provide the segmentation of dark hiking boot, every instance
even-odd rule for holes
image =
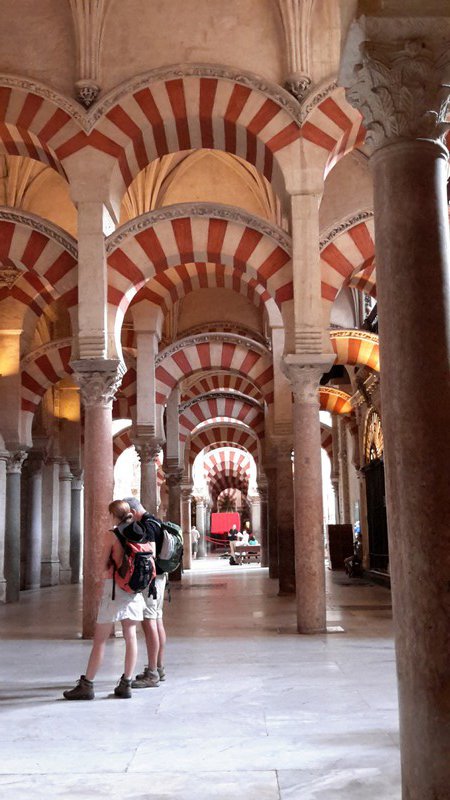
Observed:
[[[122,675],[118,684],[115,688],[114,691],[115,696],[121,698],[132,698],[132,693],[131,689],[132,683],[131,678],[126,678]]]
[[[147,666],[141,676],[136,676],[136,679],[131,684],[133,688],[149,688],[158,686],[160,681],[160,677],[157,669],[151,670]]]
[[[68,700],[93,700],[95,697],[93,681],[88,680],[84,675],[81,675],[76,685],[73,689],[64,691],[63,694],[64,698]]]

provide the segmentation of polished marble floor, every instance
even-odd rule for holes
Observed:
[[[351,584],[340,574],[328,574],[328,616],[330,626],[344,631],[311,637],[296,635],[293,598],[277,598],[277,584],[258,566],[229,567],[225,561],[198,561],[180,584],[173,586],[171,603],[166,605],[165,618],[169,638],[166,663],[167,681],[156,688],[135,691],[131,702],[111,698],[111,691],[122,671],[123,641],[119,638],[109,640],[104,664],[96,682],[96,701],[68,703],[60,695],[84,669],[90,645],[79,637],[81,595],[78,586],[64,586],[23,593],[19,604],[0,607],[1,686],[0,697],[0,795],[8,800],[63,798],[70,800],[342,800],[400,800],[397,704],[390,596],[387,589],[360,580]],[[144,661],[143,641],[140,637],[140,650]]]

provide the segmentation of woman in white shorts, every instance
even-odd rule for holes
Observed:
[[[92,647],[85,675],[81,675],[74,688],[63,692],[64,697],[69,700],[94,700],[94,678],[103,660],[106,642],[111,632],[112,624],[117,621],[121,622],[125,644],[125,657],[124,672],[113,692],[118,698],[131,698],[131,679],[137,659],[137,647],[136,624],[143,620],[145,605],[142,593],[130,594],[116,585],[114,599],[112,599],[114,566],[118,569],[123,561],[124,549],[112,530],[105,533],[105,542],[103,554],[103,561],[105,570],[103,592],[98,614]],[[117,499],[108,506],[114,526],[133,520],[128,503]]]

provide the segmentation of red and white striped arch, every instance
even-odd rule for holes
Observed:
[[[197,455],[204,449],[208,452],[219,447],[233,447],[242,449],[250,453],[257,462],[258,458],[258,441],[254,432],[240,424],[231,421],[227,424],[220,424],[213,423],[196,431],[194,430],[186,444],[186,448],[189,448],[189,461],[193,462]]]
[[[123,192],[128,187],[136,175],[155,159],[169,153],[203,148],[222,150],[239,156],[251,163],[280,189],[284,189],[286,174],[294,159],[293,151],[300,137],[300,122],[297,116],[297,107],[290,96],[278,86],[259,79],[251,74],[205,64],[201,65],[181,65],[153,71],[113,89],[87,112],[83,112],[77,104],[46,86],[17,77],[0,76],[0,143],[7,154],[27,156],[45,162],[63,174],[64,160],[90,146],[111,159],[112,167]]]
[[[64,144],[67,140],[76,139],[81,147],[85,146],[87,136],[82,130],[80,123],[85,115],[76,105],[46,86],[29,82],[25,79],[8,76],[0,76],[0,148],[4,153],[15,156],[25,156],[45,163],[64,175],[62,161],[64,157]]]
[[[134,443],[130,440],[131,427],[129,427],[116,434],[113,439],[113,462],[116,463],[120,455],[127,450],[133,447],[134,449]],[[158,457],[155,462],[155,467],[157,471],[157,478],[158,486],[161,486],[165,482],[165,478],[160,458]]]
[[[21,408],[23,424],[24,441],[31,441],[31,430],[34,414],[43,396],[48,389],[73,372],[70,363],[72,343],[70,338],[44,345],[23,358],[20,364],[21,380]]]
[[[183,379],[203,370],[225,370],[246,377],[255,384],[268,404],[273,403],[273,368],[270,353],[255,343],[237,336],[227,335],[221,337],[196,337],[179,341],[162,351],[157,357],[155,373],[156,385],[156,403],[165,404],[172,389]]]
[[[0,287],[0,301],[7,296],[11,296],[33,312],[36,316],[40,316],[45,308],[57,298],[69,309],[75,307],[78,299],[77,276],[77,243],[71,236],[57,226],[36,216],[8,208],[0,208],[0,264],[5,267],[12,266],[22,271],[12,288]]]
[[[142,303],[149,304],[160,309],[165,316],[174,304],[191,292],[202,289],[221,288],[232,290],[247,298],[256,307],[266,306],[270,318],[273,312],[271,307],[276,305],[267,290],[253,278],[245,273],[236,272],[233,267],[221,264],[194,263],[180,265],[169,269],[149,280],[133,299],[130,306],[135,307]]]
[[[357,269],[348,280],[348,286],[356,289],[375,298],[377,297],[376,276],[376,270],[375,261],[374,261],[361,269]]]
[[[319,160],[324,166],[325,176],[339,160],[353,149],[364,143],[366,133],[360,112],[347,102],[344,88],[331,85],[328,92],[323,92],[326,96],[317,103],[312,105],[303,122],[301,132],[302,138],[313,146]]]
[[[257,286],[262,301],[268,305],[271,300],[280,309],[284,303],[293,298],[291,240],[281,230],[250,215],[241,213],[232,207],[196,203],[191,205],[181,204],[145,214],[124,225],[108,237],[106,244],[108,268],[108,300],[110,312],[110,328],[117,330],[133,297],[150,280],[146,296],[158,306],[161,295],[158,287],[167,289],[165,300],[172,294],[171,303],[179,297],[174,288],[174,280],[183,294],[200,284],[200,274],[206,275],[208,263],[212,265],[216,286],[225,281],[225,272],[220,265],[227,268],[227,281],[231,280],[230,287],[248,294],[249,289],[256,292]],[[185,264],[200,264],[190,274]],[[171,269],[169,279],[165,274]]]
[[[259,401],[263,399],[261,392],[256,385],[247,379],[237,375],[218,371],[217,374],[201,376],[187,387],[185,387],[181,398],[182,403],[199,395],[214,391],[223,391],[238,392]]]
[[[234,419],[247,425],[260,437],[264,435],[264,414],[261,406],[247,402],[241,398],[231,395],[227,398],[211,396],[200,398],[199,401],[179,410],[179,429],[180,441],[185,442],[190,433],[201,423],[205,423],[222,418]]]
[[[370,333],[366,331],[354,330],[334,330],[330,332],[331,343],[336,356],[335,364],[366,366],[378,373],[380,370],[379,341],[378,335]]]
[[[321,287],[325,321],[327,325],[331,312],[332,305],[340,289],[346,284],[350,284],[355,274],[373,271],[375,254],[374,241],[374,219],[370,217],[353,225],[349,224],[343,232],[339,232],[340,227],[338,224],[336,235],[321,248],[320,262],[321,266]]]
[[[114,398],[112,414],[113,419],[134,419],[137,400],[137,380],[136,369],[130,366],[123,378]]]
[[[353,408],[350,401],[352,396],[340,390],[330,387],[320,387],[319,393],[320,409],[335,414],[349,414],[353,412]]]
[[[151,72],[112,91],[99,102],[90,116],[103,112],[95,127],[95,132],[102,140],[89,143],[106,152],[114,152],[124,189],[128,186],[136,175],[153,160],[169,153],[203,148],[221,150],[237,155],[253,164],[269,180],[284,189],[284,177],[293,157],[292,150],[300,136],[300,125],[295,115],[295,106],[288,94],[266,81],[260,83],[253,75],[206,65],[181,65]],[[77,139],[66,143],[66,151],[76,152],[79,146]]]

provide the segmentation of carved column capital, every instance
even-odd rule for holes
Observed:
[[[141,464],[148,464],[152,462],[156,462],[157,457],[161,451],[161,444],[158,440],[145,442],[134,441],[134,445],[137,452],[138,457]]]
[[[91,407],[97,405],[107,406],[111,404],[125,372],[125,367],[123,363],[115,360],[105,360],[105,361],[93,359],[91,364],[86,360],[73,361],[71,365],[74,371],[74,376],[80,387],[80,391],[83,402],[86,407]]]
[[[182,469],[176,469],[178,470],[173,470],[169,472],[165,472],[166,482],[169,488],[179,487],[181,483],[183,478],[184,470]]]
[[[416,19],[410,20],[392,19],[371,23],[369,17],[366,23],[353,23],[353,39],[360,33],[359,53],[351,52],[352,31],[343,56],[348,65],[343,67],[341,73],[348,101],[362,112],[367,132],[367,142],[376,149],[397,140],[427,139],[442,144],[449,125],[446,121],[450,95],[450,33],[447,20],[443,24],[447,26],[447,39],[444,38],[445,28],[439,32],[438,21]],[[400,32],[406,34],[401,38],[396,38]],[[348,64],[349,56],[352,63]]]
[[[290,383],[294,397],[297,402],[312,404],[319,404],[319,383],[323,373],[328,371],[335,358],[333,354],[327,354],[315,356],[313,361],[310,356],[294,355],[290,354],[285,356],[282,362],[282,369]]]
[[[7,474],[21,474],[23,464],[28,454],[26,450],[16,450],[18,451],[9,452],[6,459],[6,470]]]

